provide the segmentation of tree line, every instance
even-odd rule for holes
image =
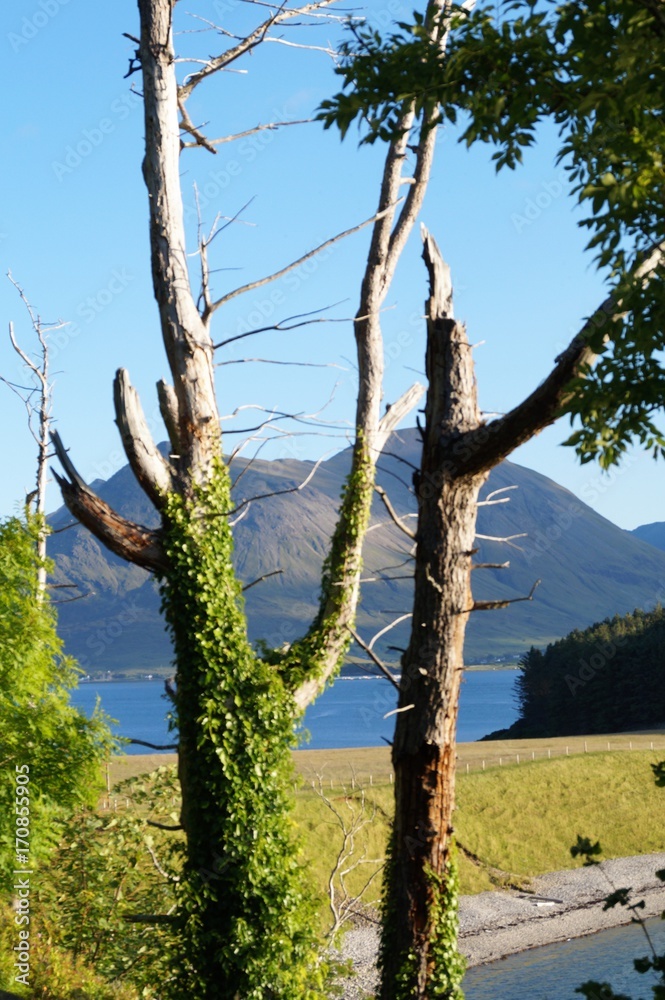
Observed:
[[[662,682],[663,652],[665,645],[665,611],[660,605],[650,612],[637,609],[627,615],[608,618],[583,630],[576,629],[542,651],[532,646],[520,661],[521,672],[516,685],[520,711],[519,721],[500,734],[518,738],[530,738],[625,731],[660,724],[665,717],[665,689]]]

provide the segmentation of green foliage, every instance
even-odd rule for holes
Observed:
[[[231,561],[232,541],[227,515],[231,507],[229,474],[221,460],[209,483],[197,489],[190,500],[171,494],[164,511],[165,544],[170,566],[161,583],[164,610],[175,646],[177,691],[175,719],[179,734],[179,771],[187,845],[180,881],[176,884],[176,948],[172,955],[173,976],[164,996],[202,1000],[256,1000],[273,997],[282,1000],[308,1000],[320,996],[327,970],[318,957],[311,917],[314,905],[306,884],[290,818],[294,703],[279,671],[256,656],[247,638],[240,592]]]
[[[662,683],[662,650],[665,643],[665,610],[660,606],[650,612],[636,611],[623,617],[617,616],[593,625],[583,631],[575,630],[562,639],[548,646],[545,653],[533,648],[522,658],[517,690],[520,706],[520,718],[507,732],[517,737],[532,737],[613,732],[659,724],[665,715],[665,690]]]
[[[428,996],[442,1000],[464,1000],[461,984],[467,964],[458,949],[459,915],[459,882],[456,855],[453,846],[443,872],[439,874],[429,871],[427,875],[430,891],[429,925],[431,930],[430,937],[430,951],[434,967],[428,980]],[[402,956],[399,970],[395,979],[395,1000],[408,1000],[415,995],[418,970],[418,956],[411,952]],[[395,916],[388,907],[384,904],[381,949],[379,962],[382,966],[392,947],[391,927]],[[391,849],[386,867],[384,885],[388,885],[391,878],[392,854]]]
[[[173,814],[176,787],[175,768],[161,767],[151,774],[131,779],[115,790],[130,800],[129,808],[105,817],[91,811],[79,812],[66,824],[58,849],[40,876],[35,906],[35,917],[44,947],[49,946],[53,955],[67,954],[70,960],[90,968],[107,983],[118,983],[152,997],[154,984],[167,981],[170,974],[168,955],[174,945],[170,925],[130,922],[125,918],[139,914],[168,914],[175,904],[175,886],[181,865],[182,837],[150,825],[148,821],[169,825],[178,824]]]
[[[459,915],[459,880],[456,860],[453,854],[447,865],[445,872],[441,875],[430,872],[429,877],[433,893],[433,902],[431,910],[432,933],[432,951],[435,967],[428,986],[430,995],[448,1000],[463,1000],[464,995],[460,987],[466,968],[466,962],[458,949]]]
[[[651,952],[650,955],[634,960],[633,964],[637,973],[644,974],[652,971],[658,975],[660,981],[650,987],[654,1000],[665,1000],[665,954],[657,954],[640,912],[646,905],[644,900],[633,900],[631,888],[616,888],[605,898],[603,909],[607,910],[620,904],[632,912],[632,922],[640,924]],[[596,1000],[601,997],[605,1000],[632,1000],[626,994],[615,994],[610,984],[587,981],[576,990],[589,1000]],[[585,858],[584,865],[600,863],[595,858],[602,853],[599,842],[592,844],[590,840],[578,835],[576,844],[570,849],[573,857],[581,856]],[[655,774],[659,773],[665,766],[665,761],[651,767]],[[660,880],[665,880],[665,872],[661,869],[655,873]],[[665,920],[665,912],[661,916]]]
[[[344,614],[352,597],[347,588],[340,586],[340,581],[348,578],[359,565],[349,563],[357,557],[349,555],[364,537],[370,518],[375,477],[374,465],[360,433],[354,449],[353,468],[345,483],[342,493],[338,521],[322,571],[319,611],[306,635],[292,645],[286,653],[275,651],[267,656],[270,661],[278,666],[288,688],[293,691],[306,679],[317,679],[328,663],[321,655],[331,634],[341,635],[341,651],[337,666],[339,671],[352,638],[343,622]],[[330,683],[334,680],[337,672],[332,672]]]
[[[91,721],[69,703],[70,690],[76,686],[79,672],[73,660],[63,655],[62,644],[57,635],[55,614],[47,596],[38,601],[36,540],[38,521],[12,518],[0,524],[0,759],[3,765],[0,780],[0,878],[3,890],[9,891],[15,860],[15,837],[17,821],[29,821],[30,861],[34,866],[46,858],[69,811],[84,803],[93,801],[101,784],[101,765],[116,744],[111,737],[104,716],[97,711]],[[17,806],[15,777],[19,768],[26,778],[28,806]]]
[[[654,418],[665,399],[665,375],[659,353],[665,345],[665,268],[662,264],[646,284],[634,278],[637,265],[665,238],[665,55],[665,21],[659,0],[599,0],[590,5],[573,2],[538,4],[533,0],[512,0],[507,4],[481,5],[468,15],[451,14],[452,33],[444,52],[419,15],[384,38],[375,31],[354,29],[339,68],[346,89],[322,105],[321,115],[327,127],[336,124],[344,136],[353,120],[362,123],[365,141],[394,138],[405,106],[412,103],[419,114],[439,108],[439,119],[454,123],[462,114],[461,140],[469,145],[479,140],[494,144],[496,169],[521,163],[524,149],[534,143],[538,122],[550,118],[560,127],[559,157],[569,174],[572,191],[588,215],[579,223],[590,232],[589,245],[606,274],[613,299],[607,310],[595,316],[587,338],[600,357],[593,369],[576,382],[566,411],[582,425],[567,439],[585,462],[597,457],[605,468],[618,461],[632,440],[662,456],[665,439]]]

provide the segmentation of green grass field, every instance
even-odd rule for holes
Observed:
[[[665,741],[662,733],[637,735],[460,745],[455,828],[460,848],[461,892],[474,893],[513,883],[527,888],[530,876],[579,865],[569,854],[578,834],[600,841],[606,858],[665,850],[665,792],[654,785],[650,764],[665,758]],[[301,781],[297,791],[294,818],[300,831],[313,880],[324,895],[343,840],[343,827],[350,828],[355,821],[364,824],[354,835],[354,850],[341,867],[349,870],[344,880],[352,896],[356,895],[384,858],[393,797],[388,747],[375,749],[295,752],[294,757]],[[151,769],[174,755],[120,757],[111,764],[111,782]],[[380,891],[380,873],[364,898],[368,906],[376,905]]]

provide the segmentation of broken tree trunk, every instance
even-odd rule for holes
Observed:
[[[430,383],[427,401],[422,460],[417,486],[419,512],[412,635],[403,660],[393,758],[395,777],[395,814],[382,953],[383,998],[425,997],[443,950],[451,944],[440,921],[439,893],[449,878],[454,792],[455,748],[458,698],[462,672],[464,632],[472,604],[470,580],[479,490],[487,474],[458,475],[454,466],[455,450],[460,434],[476,429],[480,424],[471,347],[464,326],[453,318],[450,274],[431,236],[425,235],[424,254],[430,277],[430,296],[427,306],[427,372]],[[410,992],[397,985],[408,980]]]
[[[478,412],[472,353],[463,326],[453,319],[451,276],[431,236],[423,229],[425,257],[432,291],[427,306],[427,373],[429,381],[421,468],[414,478],[419,498],[414,603],[410,643],[403,659],[393,758],[395,774],[395,815],[390,859],[386,872],[381,960],[382,970],[381,1000],[426,1000],[458,997],[464,967],[456,948],[456,878],[452,846],[455,793],[455,737],[466,623],[472,611],[507,606],[505,601],[474,602],[471,587],[478,492],[491,470],[517,447],[556,420],[574,388],[570,384],[587,371],[595,357],[587,341],[598,326],[621,313],[621,303],[610,297],[599,307],[556,360],[548,377],[512,411],[486,424]],[[635,268],[634,281],[647,282],[662,258],[661,248]]]

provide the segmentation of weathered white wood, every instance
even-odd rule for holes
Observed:
[[[131,562],[158,573],[168,567],[161,540],[161,532],[148,529],[119,515],[104,501],[94,493],[77,472],[57,432],[53,432],[51,436],[57,456],[68,478],[63,477],[54,472],[54,476],[61,490],[64,502],[72,514],[115,554]]]
[[[179,420],[178,411],[178,403],[176,395],[172,385],[163,380],[157,381],[157,391],[160,410],[167,432],[174,456],[180,456]]]
[[[174,471],[169,463],[156,447],[146,421],[137,391],[131,384],[128,373],[125,369],[119,369],[114,380],[114,401],[117,423],[125,451],[132,469],[141,487],[159,510],[168,493],[174,489]]]
[[[154,290],[159,309],[163,337],[178,402],[180,457],[183,487],[207,481],[213,461],[220,454],[220,430],[214,383],[213,347],[209,331],[198,312],[190,287],[187,263],[180,178],[180,137],[178,115],[178,99],[172,29],[172,4],[163,0],[139,0],[141,27],[140,55],[142,68],[145,123],[145,154],[143,172],[149,198],[151,255]]]

